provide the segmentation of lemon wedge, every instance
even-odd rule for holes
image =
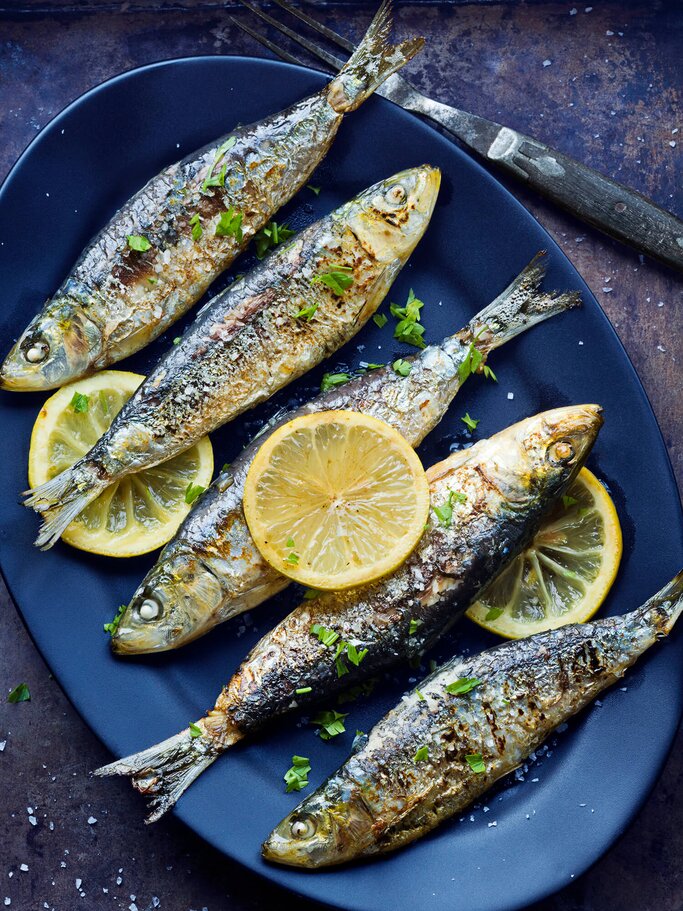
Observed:
[[[213,452],[209,438],[204,438],[190,449],[166,462],[115,482],[85,509],[67,528],[61,538],[75,547],[88,552],[115,557],[128,557],[147,553],[165,544],[174,534],[201,490],[209,485],[213,469]],[[36,487],[53,478],[87,453],[108,428],[119,411],[144,379],[142,375],[121,371],[105,371],[63,387],[46,401],[35,422],[31,437],[28,471],[30,487]]]
[[[506,638],[517,639],[567,624],[585,622],[596,613],[613,584],[622,556],[622,533],[615,506],[607,490],[590,471],[584,468],[566,494],[544,522],[531,544],[485,591],[480,599],[468,609],[467,616],[483,627]]]
[[[383,421],[351,411],[330,411],[297,417],[274,432],[259,449],[247,475],[244,494],[244,510],[249,529],[263,558],[281,573],[305,585],[321,590],[340,590],[365,584],[392,572],[408,557],[423,533],[429,510],[429,487],[419,457],[400,434]]]

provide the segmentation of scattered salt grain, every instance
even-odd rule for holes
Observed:
[[[514,398],[514,393],[512,392],[508,392],[507,395],[507,399],[509,400],[513,400]]]
[[[581,807],[585,807],[588,805],[585,803],[580,803],[579,806]]]
[[[6,740],[0,742],[0,752],[3,752],[6,746],[7,741]]]
[[[28,872],[29,870],[29,868],[27,864],[23,863],[20,866],[20,870],[23,872]]]
[[[119,887],[122,884],[123,880],[121,876],[119,874],[116,879],[116,883]]]
[[[552,62],[550,59],[547,59],[543,61],[542,66],[545,68],[551,66]]]
[[[87,822],[89,825],[93,825],[97,823],[97,819],[93,816],[90,816],[87,821]]]
[[[34,815],[30,815],[28,818],[29,821],[32,826],[36,826],[37,824],[37,819]]]
[[[610,287],[603,287],[602,290],[605,293],[611,293],[613,289]]]
[[[6,906],[10,906],[11,904],[11,900],[9,897],[5,897],[4,900],[4,905]]]
[[[494,821],[488,823],[488,827],[490,828],[493,827],[497,827],[497,821],[494,820]]]
[[[569,13],[570,16],[574,16],[577,15],[577,10],[576,8],[572,8]]]
[[[75,881],[75,886],[77,890],[80,890],[82,883],[82,879],[78,878]]]
[[[657,346],[657,350],[663,353],[665,353],[665,349],[661,344]]]

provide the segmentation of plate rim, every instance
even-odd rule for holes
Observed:
[[[634,386],[652,417],[663,455],[669,481],[678,493],[679,532],[683,533],[683,506],[679,487],[661,426],[639,374],[617,332],[594,294],[571,259],[545,227],[498,178],[495,172],[484,167],[480,160],[456,142],[443,135],[428,122],[375,94],[379,104],[390,104],[406,122],[426,129],[441,144],[455,150],[455,154],[466,158],[484,180],[493,184],[523,220],[532,219],[544,235],[547,252],[553,253],[570,266],[582,285],[582,296],[588,295],[603,325],[612,336],[635,382]],[[330,79],[329,74],[315,68],[296,65],[264,57],[224,54],[201,54],[161,59],[122,71],[82,91],[53,115],[27,143],[0,184],[0,207],[8,185],[33,148],[80,104],[114,85],[155,70],[195,64],[237,63],[298,72],[321,80],[321,85]],[[589,862],[579,868],[573,880],[561,880],[556,874],[552,883],[531,893],[523,902],[507,903],[500,911],[518,911],[562,891],[594,866],[623,836],[650,797],[660,777],[683,717],[683,699],[671,730],[652,769],[646,786],[625,812],[620,813],[618,826],[611,828],[611,832]],[[203,834],[197,824],[183,812],[182,806],[172,809],[174,816],[229,861],[293,895],[338,911],[347,911],[348,905],[319,897],[270,875],[271,866],[266,864],[258,868],[228,854],[209,837]],[[22,624],[37,652],[54,677],[65,697],[87,729],[109,750],[108,744],[85,718],[36,642],[1,565],[0,573]]]

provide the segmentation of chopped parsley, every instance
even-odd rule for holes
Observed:
[[[191,722],[189,726],[190,735],[192,739],[195,739],[202,736],[202,731],[200,727],[196,724]]]
[[[270,248],[274,247],[293,236],[296,233],[285,224],[279,225],[276,221],[272,220],[254,235],[255,252],[258,259],[263,259]]]
[[[213,161],[201,188],[205,192],[210,186],[224,186],[227,169],[227,164],[224,164],[219,174],[214,176],[213,172],[218,162],[224,155],[227,151],[235,145],[237,139],[231,135],[227,140],[218,147]]]
[[[345,384],[351,380],[351,375],[347,373],[324,373],[321,383],[321,392],[325,392],[328,391],[334,387]]]
[[[202,237],[203,231],[200,220],[200,217],[198,213],[195,213],[190,220],[189,224],[191,227],[191,233],[193,240],[198,241]]]
[[[319,726],[319,735],[321,739],[327,741],[345,732],[344,720],[349,713],[340,713],[334,710],[325,710],[318,713],[311,721],[312,724]]]
[[[154,285],[158,283],[158,278],[154,277],[147,277],[147,281],[150,285]]]
[[[375,313],[372,318],[374,323],[381,329],[385,326],[388,321],[388,317],[384,314],[380,313]]]
[[[321,186],[315,186],[310,184],[306,184],[307,188],[310,190],[317,196],[320,194],[321,190]]]
[[[405,377],[409,375],[412,369],[412,364],[402,358],[398,358],[392,365],[392,369],[399,375]]]
[[[476,687],[480,685],[482,681],[476,678],[470,678],[464,677],[458,679],[452,683],[448,684],[445,688],[446,692],[453,695],[463,695],[469,692]]]
[[[417,688],[416,687],[415,691],[420,701],[426,701],[426,698],[422,692],[422,691]]]
[[[313,277],[312,282],[317,283],[322,283],[329,287],[335,295],[342,296],[347,289],[352,285],[354,280],[351,267],[340,265],[333,265],[329,271],[320,273]]]
[[[225,462],[221,468],[221,474],[226,472],[229,471],[231,467],[231,463],[230,463]]]
[[[324,627],[316,623],[311,626],[310,633],[316,636],[322,644],[328,647],[337,642],[340,634],[333,630]]]
[[[222,212],[215,228],[214,234],[217,236],[230,236],[235,237],[240,242],[243,238],[242,227],[243,213],[236,211],[231,205],[228,210]]]
[[[410,620],[409,627],[409,635],[413,635],[422,624],[423,621],[414,618]]]
[[[473,419],[467,412],[464,417],[460,418],[470,431],[474,431],[478,425],[481,419]]]
[[[491,607],[488,611],[485,616],[485,621],[493,621],[502,615],[504,611],[503,608],[495,607]]]
[[[468,348],[464,358],[458,369],[458,377],[461,384],[473,373],[475,373],[483,360],[483,355],[475,346],[472,342]]]
[[[481,753],[477,753],[473,754],[467,754],[465,758],[471,770],[476,773],[482,773],[486,772],[486,767],[482,757]]]
[[[567,495],[562,495],[562,502],[565,509],[569,508],[569,507],[578,503],[577,499],[571,496]]]
[[[303,695],[312,692],[312,687],[308,686],[303,686],[305,687],[300,687],[295,690],[296,695]]]
[[[466,495],[461,492],[451,490],[446,501],[439,507],[434,505],[433,510],[439,520],[441,525],[448,528],[452,524],[453,506],[453,502],[464,503],[467,499]]]
[[[285,562],[295,566],[299,564],[300,558],[298,554],[292,552],[287,555]]]
[[[122,617],[128,605],[122,604],[118,607],[117,612],[112,621],[103,625],[103,629],[105,633],[109,633],[112,637],[116,633]]]
[[[175,337],[173,340],[173,345],[176,346],[180,344],[182,340],[182,337]]]
[[[286,792],[289,793],[293,791],[300,791],[308,785],[308,775],[311,770],[310,760],[306,757],[294,755],[292,758],[292,767],[287,771],[283,777],[286,784]]]
[[[286,542],[286,546],[291,548],[295,547],[295,542],[293,538],[289,537]]]
[[[312,588],[306,588],[304,592],[303,597],[306,601],[314,600],[320,595],[320,591]]]
[[[353,665],[358,666],[367,654],[368,650],[367,648],[359,650],[351,643],[346,643],[346,654]]]
[[[365,362],[361,361],[360,364],[360,368],[363,370],[373,370],[380,369],[386,365],[378,363]]]
[[[412,287],[409,292],[405,307],[399,307],[391,302],[390,307],[390,312],[398,321],[394,329],[394,339],[421,348],[427,347],[423,337],[425,329],[420,323],[420,312],[424,305],[422,301],[415,297]]]
[[[185,503],[189,505],[195,502],[198,497],[207,489],[203,486],[190,482],[185,493]]]
[[[318,303],[313,303],[307,307],[300,309],[295,315],[295,319],[302,319],[309,322],[319,307]]]
[[[138,235],[127,235],[127,242],[130,249],[140,252],[144,252],[150,249],[152,245],[146,237]]]
[[[9,703],[17,703],[31,700],[31,696],[29,688],[26,683],[20,683],[13,689],[9,693],[6,700]]]
[[[414,756],[414,763],[425,761],[429,758],[428,745],[423,745],[419,747]]]
[[[498,382],[497,378],[494,372],[486,363],[483,367],[483,372],[485,377],[495,382]]]
[[[89,403],[89,396],[75,391],[70,402],[70,404],[74,411],[78,413],[84,413],[88,411]]]

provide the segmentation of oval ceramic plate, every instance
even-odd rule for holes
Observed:
[[[676,730],[683,698],[683,635],[677,635],[555,738],[519,780],[506,781],[480,805],[407,849],[381,860],[313,875],[263,864],[258,850],[263,839],[298,799],[285,793],[282,777],[294,753],[311,757],[313,788],[346,757],[355,728],[366,730],[397,700],[415,672],[402,668],[367,697],[347,705],[349,733],[325,744],[295,715],[215,763],[189,790],[177,807],[178,816],[217,848],[277,883],[334,906],[361,911],[503,911],[525,905],[562,886],[586,869],[624,829],[655,781]],[[498,183],[449,142],[391,104],[374,98],[344,122],[332,151],[311,182],[322,187],[319,197],[304,189],[279,218],[301,227],[381,177],[425,161],[443,168],[442,192],[429,231],[389,295],[402,304],[411,286],[423,301],[427,340],[437,340],[461,327],[474,312],[489,302],[540,249],[549,249],[548,287],[582,290],[585,307],[545,324],[506,346],[491,360],[499,384],[473,378],[419,452],[427,466],[471,440],[460,418],[466,411],[481,420],[475,436],[488,435],[533,412],[562,404],[597,401],[605,407],[605,425],[588,465],[610,486],[624,527],[625,549],[621,571],[604,609],[608,614],[633,608],[661,586],[683,565],[681,514],[676,487],[658,427],[640,383],[610,325],[576,271],[540,226]],[[86,94],[53,120],[24,153],[0,192],[0,273],[3,277],[0,336],[5,350],[68,271],[86,242],[133,192],[166,165],[233,127],[282,108],[322,85],[321,75],[272,62],[212,57],[167,62],[127,73]],[[119,561],[88,556],[61,543],[45,554],[32,548],[38,518],[16,503],[25,485],[30,429],[44,396],[1,393],[0,460],[4,470],[0,553],[4,575],[37,645],[79,712],[117,757],[171,735],[204,712],[247,651],[294,602],[294,591],[223,627],[181,651],[149,659],[115,660],[101,626],[130,595],[154,558]],[[392,339],[391,323],[381,330],[371,322],[342,352],[260,409],[214,435],[217,464],[230,460],[276,407],[313,395],[325,370],[387,360],[407,351]],[[493,638],[464,620],[433,657],[444,658],[458,648],[477,650],[493,644]],[[179,332],[179,326],[121,367],[146,373]]]

